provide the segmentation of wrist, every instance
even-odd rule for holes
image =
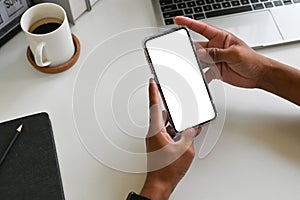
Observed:
[[[277,67],[278,65],[276,61],[269,58],[264,57],[261,65],[261,70],[259,78],[257,81],[257,87],[258,89],[267,90],[270,86],[270,77],[271,79],[273,75],[272,75],[276,69],[276,65]]]
[[[159,179],[153,179],[147,178],[143,187],[140,193],[141,195],[151,199],[154,200],[158,199],[161,200],[165,200],[169,199],[169,198],[175,187],[176,186],[173,186],[168,183],[163,182],[158,180]]]
[[[258,86],[258,88],[262,89],[271,93],[277,95],[298,105],[300,105],[300,99],[298,93],[299,90],[300,92],[300,72],[298,69],[294,68],[282,63],[269,59],[270,60],[268,64],[262,67],[266,68],[265,69],[265,72]]]

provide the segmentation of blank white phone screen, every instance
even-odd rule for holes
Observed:
[[[206,84],[203,78],[200,67],[198,63],[188,34],[186,29],[182,28],[174,32],[172,32],[146,40],[145,46],[146,46],[155,75],[163,94],[161,94],[176,131],[180,132],[187,128],[199,125],[209,121],[216,117],[216,113]]]

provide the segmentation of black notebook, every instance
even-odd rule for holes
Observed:
[[[25,199],[32,200],[59,200],[64,199],[64,195],[59,168],[53,134],[49,117],[47,113],[39,113],[33,115],[1,123],[0,124],[0,157],[2,156],[5,150],[14,136],[19,125],[24,124],[20,134],[3,162],[0,166],[0,200],[21,200]]]

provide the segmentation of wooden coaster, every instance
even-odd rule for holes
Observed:
[[[41,67],[36,64],[32,53],[29,47],[27,49],[27,58],[31,65],[39,71],[44,73],[53,74],[62,72],[68,69],[74,65],[78,59],[80,52],[80,43],[77,37],[73,34],[72,33],[72,37],[75,47],[75,52],[73,56],[70,60],[63,64],[58,66],[48,67]]]

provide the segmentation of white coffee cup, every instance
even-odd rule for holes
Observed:
[[[27,40],[32,53],[36,64],[41,67],[53,67],[58,66],[65,63],[73,57],[75,49],[72,37],[65,10],[60,6],[56,4],[50,3],[42,3],[34,6],[30,8],[22,15],[20,23],[22,29],[25,34]]]

